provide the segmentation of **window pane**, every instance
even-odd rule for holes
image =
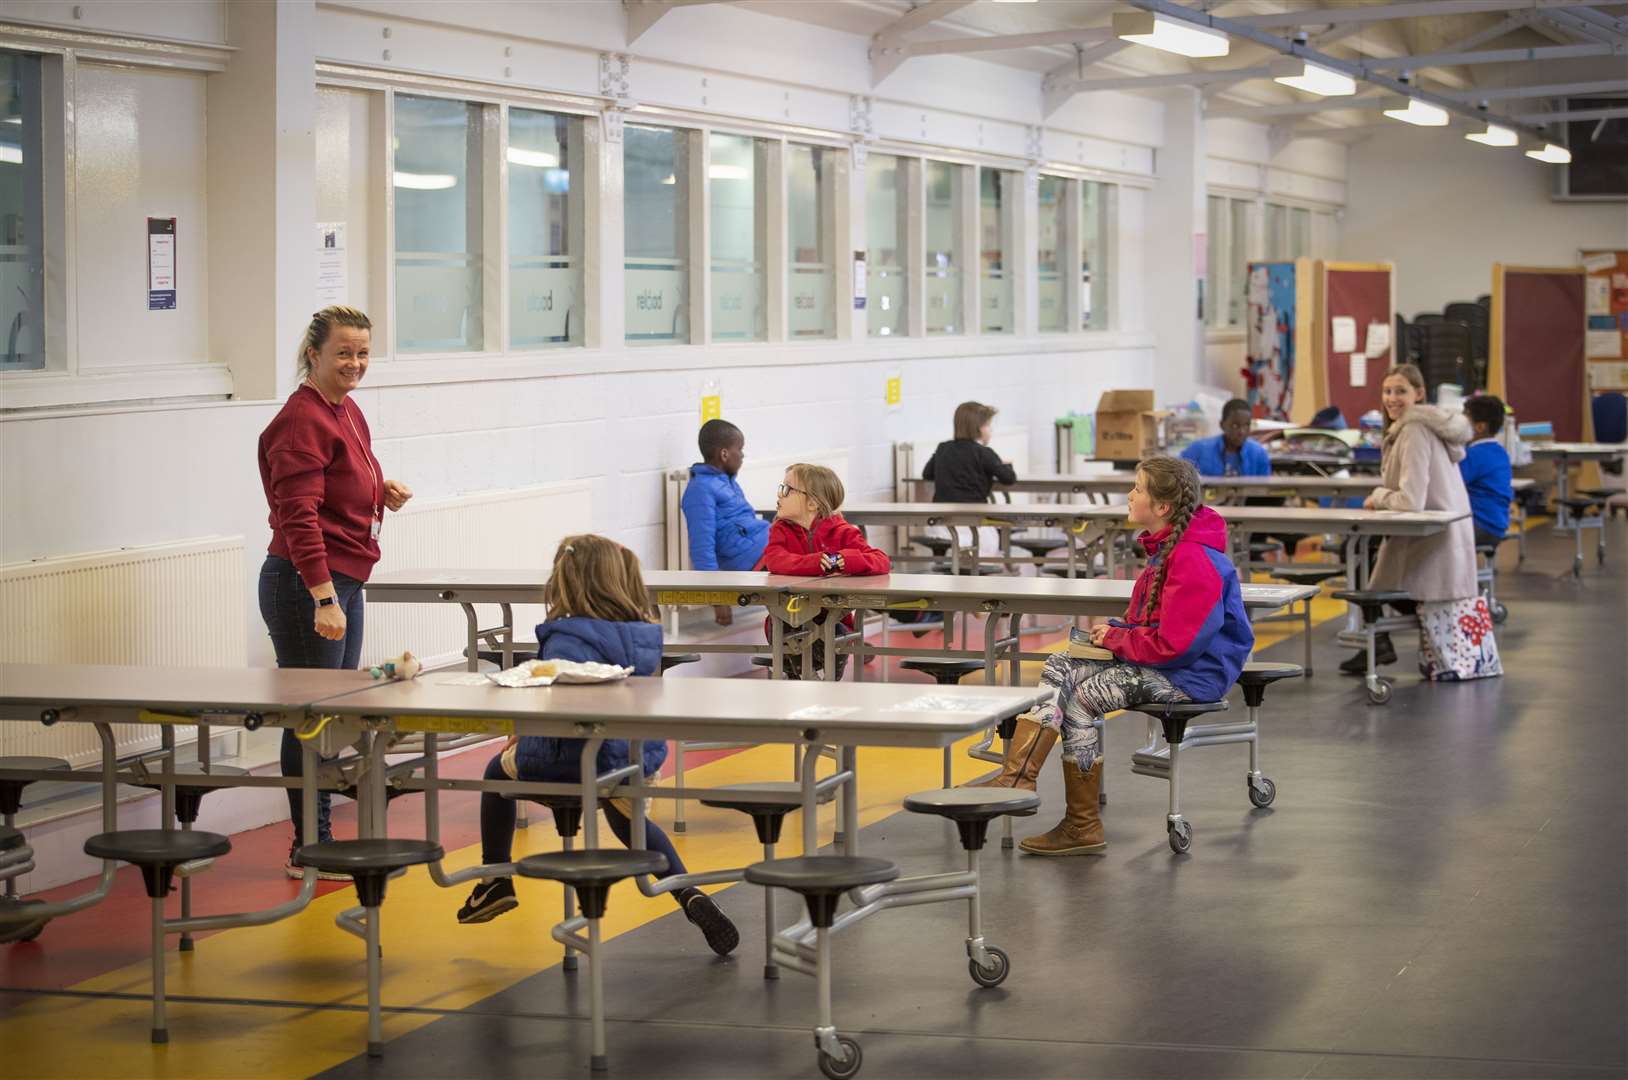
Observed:
[[[1310,229],[1310,210],[1296,208],[1291,210],[1291,222],[1292,236],[1291,245],[1292,257],[1296,258],[1309,256],[1311,252]]]
[[[789,268],[789,336],[793,338],[829,338],[835,335],[833,237],[834,185],[832,175],[837,151],[807,146],[787,145],[786,156]]]
[[[928,334],[964,333],[962,295],[963,254],[965,247],[962,224],[961,194],[966,168],[929,160],[924,163],[926,266],[926,330]]]
[[[1246,200],[1233,199],[1230,206],[1231,220],[1231,249],[1229,266],[1233,269],[1227,302],[1227,326],[1240,326],[1244,324],[1248,287],[1248,265],[1251,255],[1249,224],[1250,203]]]
[[[44,225],[42,149],[41,60],[38,56],[0,49],[0,121],[0,204],[0,331],[5,334],[0,370],[37,370],[46,367],[44,332],[44,255],[42,238]]]
[[[1090,181],[1082,181],[1082,292],[1082,330],[1103,330],[1109,327],[1110,270],[1108,264],[1108,251],[1112,198],[1112,185]]]
[[[582,214],[580,196],[572,195],[572,175],[582,176],[580,121],[566,116],[518,108],[510,108],[507,157],[508,174],[510,306],[510,348],[518,349],[583,343]]]
[[[1207,196],[1207,239],[1205,251],[1206,258],[1203,280],[1204,321],[1206,325],[1216,326],[1223,325],[1222,305],[1218,302],[1218,294],[1227,287],[1226,268],[1229,264],[1227,254],[1231,244],[1224,231],[1226,224],[1225,210],[1226,200],[1218,196]]]
[[[764,173],[762,162],[763,148],[759,140],[743,136],[712,134],[709,139],[711,208],[710,229],[711,251],[712,332],[713,341],[765,339],[764,229],[761,220],[764,204],[760,189]]]
[[[1064,202],[1068,182],[1058,177],[1041,176],[1038,181],[1038,327],[1041,332],[1061,332],[1066,330],[1067,318],[1063,284],[1064,216]]]
[[[1266,258],[1272,261],[1279,261],[1293,257],[1288,250],[1288,243],[1285,226],[1285,218],[1286,208],[1280,205],[1268,203],[1265,208],[1265,236]]]
[[[482,266],[481,106],[462,102],[397,95],[395,111],[395,230],[396,252],[397,349],[401,352],[470,351],[484,348]]]
[[[1010,333],[1013,329],[1012,277],[1009,267],[1011,194],[1015,188],[1011,174],[991,169],[980,169],[980,247],[981,279],[980,284],[981,330],[986,333]]]
[[[624,130],[625,277],[626,339],[629,343],[689,343],[690,337],[687,310],[689,167],[686,132],[629,125]]]
[[[906,266],[907,211],[906,172],[900,159],[892,155],[870,154],[865,164],[867,231],[867,327],[870,336],[907,335],[906,301],[908,293]]]

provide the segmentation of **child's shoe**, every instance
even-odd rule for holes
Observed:
[[[519,906],[512,880],[506,876],[490,882],[478,883],[457,915],[458,921],[464,924],[484,923]]]
[[[683,910],[686,918],[701,930],[710,948],[719,956],[728,956],[739,944],[738,930],[729,918],[721,910],[712,898],[697,889],[683,899]]]

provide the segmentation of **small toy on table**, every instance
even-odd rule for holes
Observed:
[[[386,679],[400,681],[411,679],[417,676],[422,670],[422,662],[408,650],[398,657],[373,666],[369,670],[374,679]]]

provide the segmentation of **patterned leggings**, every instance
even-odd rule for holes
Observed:
[[[1110,712],[1141,704],[1189,701],[1189,697],[1156,669],[1127,662],[1110,662],[1073,658],[1058,653],[1047,660],[1040,681],[1057,692],[1054,700],[1036,707],[1033,719],[1060,732],[1064,755],[1072,756],[1082,771],[1088,771],[1099,755],[1098,735],[1092,721]]]

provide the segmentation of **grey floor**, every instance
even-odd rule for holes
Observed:
[[[1316,678],[1274,687],[1268,698],[1263,766],[1279,787],[1274,808],[1254,811],[1244,797],[1245,748],[1207,748],[1187,758],[1183,808],[1195,824],[1192,854],[1175,857],[1164,840],[1165,785],[1127,770],[1140,719],[1110,722],[1106,857],[1044,860],[990,848],[983,859],[986,937],[1013,956],[1013,974],[999,990],[979,990],[966,975],[964,904],[887,911],[840,936],[836,949],[837,1025],[864,1045],[863,1077],[1398,1077],[1580,1078],[1628,1076],[1628,532],[1619,520],[1610,532],[1614,560],[1570,580],[1570,543],[1539,531],[1526,567],[1501,579],[1512,614],[1499,637],[1508,675],[1469,685],[1423,685],[1414,672],[1413,642],[1402,642],[1397,691],[1390,707],[1368,707],[1358,681],[1337,676],[1332,623],[1319,628]],[[733,962],[714,961],[676,913],[615,940],[606,951],[611,1077],[818,1077],[811,1037],[813,980],[788,972],[775,984],[761,980],[760,903],[754,889],[741,885],[719,895],[744,940]],[[587,1076],[586,977],[553,969],[389,1044],[382,1063],[353,1059],[329,1076]],[[916,874],[954,868],[962,856],[951,828],[904,812],[865,830],[862,844]],[[1019,835],[1048,827],[1062,798],[1054,763],[1041,780],[1047,807]],[[1299,660],[1299,638],[1275,649],[1277,659]]]

